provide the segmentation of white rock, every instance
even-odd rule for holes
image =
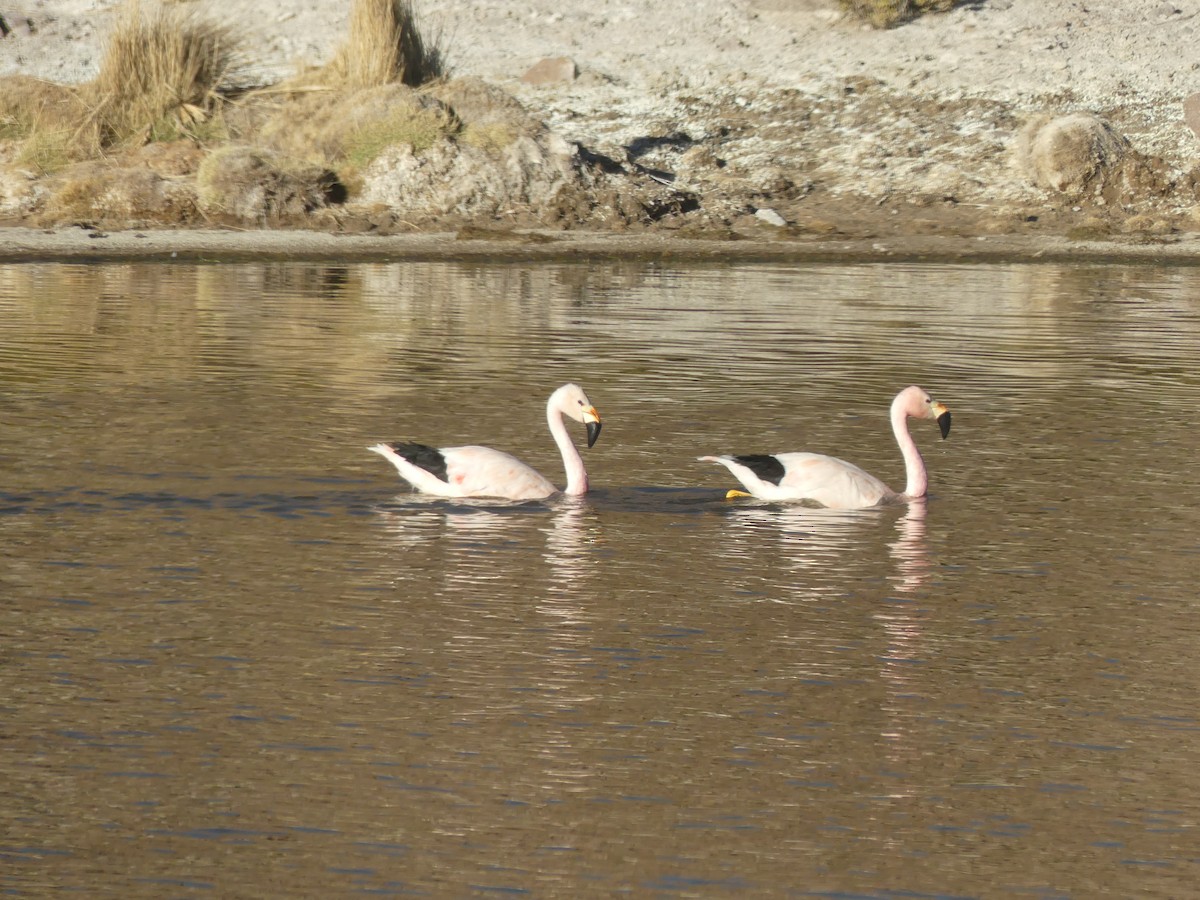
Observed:
[[[786,220],[777,213],[774,209],[766,208],[760,208],[755,211],[754,216],[768,224],[778,227],[783,227],[787,224]]]

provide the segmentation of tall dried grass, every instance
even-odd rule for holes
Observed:
[[[0,76],[0,139],[24,139],[36,128],[38,122],[49,119],[66,126],[73,124],[77,126],[86,109],[80,99],[76,90],[70,87],[23,75]]]
[[[187,11],[159,6],[150,14],[143,13],[136,0],[132,0],[118,15],[95,81],[70,87],[14,77],[6,79],[0,93],[0,136],[24,141],[20,160],[47,173],[78,160],[99,158],[116,146],[177,138],[187,134],[220,134],[213,115],[221,103],[219,88],[241,60],[236,41],[228,29],[198,19]]]
[[[349,35],[323,72],[325,81],[349,87],[366,87],[399,82],[411,87],[417,87],[444,76],[446,67],[438,38],[430,39],[423,35],[409,0],[353,0],[350,13]]]
[[[963,0],[839,0],[841,7],[856,17],[878,28],[889,28],[901,24],[927,12],[945,12],[959,4]]]
[[[102,148],[128,142],[168,139],[181,136],[208,119],[220,102],[219,87],[241,60],[236,41],[229,29],[198,18],[184,10],[161,6],[146,15],[135,1],[126,7],[113,29],[97,78],[87,86]]]
[[[78,89],[26,76],[16,75],[0,78],[0,139],[21,142],[16,158],[19,163],[44,173],[57,171],[72,160],[71,149],[80,135],[89,131],[89,106]]]

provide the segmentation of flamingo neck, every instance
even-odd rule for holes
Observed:
[[[927,473],[923,459],[909,431],[907,421],[908,415],[898,401],[891,407],[891,421],[895,437],[905,462],[906,477],[905,498],[920,498],[926,495],[928,483]]]
[[[562,414],[556,403],[557,398],[553,396],[547,406],[547,419],[550,431],[561,454],[567,478],[564,493],[568,495],[582,495],[588,491],[588,478],[582,458],[570,437],[564,422]]]

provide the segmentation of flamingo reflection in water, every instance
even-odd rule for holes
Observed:
[[[591,549],[600,542],[600,525],[596,511],[586,502],[565,497],[556,507],[549,526],[543,529],[545,534],[545,549],[543,554],[550,576],[545,608],[539,607],[542,611],[567,619],[579,619],[585,609],[573,600],[586,590],[589,578],[597,569]]]
[[[395,601],[418,605],[426,627],[414,640],[438,660],[438,668],[460,672],[472,666],[487,672],[488,684],[508,691],[504,700],[489,697],[476,709],[467,708],[462,716],[551,716],[579,710],[600,697],[595,688],[593,620],[597,617],[592,579],[596,569],[593,548],[599,532],[599,518],[583,498],[559,497],[545,504],[508,504],[477,500],[449,501],[405,494],[402,506],[379,510],[391,541],[405,548],[403,553],[384,554],[396,564]],[[554,741],[534,751],[544,756],[547,783],[579,783],[595,776],[590,762],[573,760]]]
[[[496,589],[506,578],[517,578],[527,585],[545,580],[546,590],[525,596],[541,613],[555,616],[567,623],[587,618],[581,598],[596,567],[592,549],[599,541],[599,520],[594,510],[583,498],[558,497],[545,504],[507,503],[483,499],[454,501],[414,494],[399,496],[398,503],[380,507],[377,512],[394,546],[404,548],[402,575],[409,578],[420,566],[414,553],[423,553],[429,557],[423,571],[438,578],[442,590],[472,592],[484,588]],[[538,553],[534,545],[542,544],[541,559],[545,566],[545,579],[539,577],[530,552]],[[511,554],[511,562],[502,559]]]
[[[861,510],[844,510],[796,505],[750,504],[730,509],[731,520],[748,527],[770,531],[777,539],[776,559],[786,560],[794,572],[838,573],[845,558],[859,556],[873,529],[894,512],[887,507]],[[894,524],[899,537],[886,545],[895,571],[889,577],[899,591],[910,593],[925,585],[931,570],[926,542],[926,521],[927,501],[922,498],[906,503]],[[762,536],[760,532],[750,539],[747,550],[758,549]]]
[[[879,749],[890,767],[901,770],[917,751],[917,736],[923,726],[920,709],[939,632],[931,626],[929,606],[920,599],[933,571],[926,536],[926,499],[911,500],[901,509],[836,510],[792,505],[744,504],[730,510],[730,520],[754,531],[731,541],[731,550],[749,561],[745,574],[757,578],[765,535],[774,533],[776,541],[767,553],[785,570],[760,576],[768,592],[764,599],[780,603],[817,603],[826,608],[832,603],[853,619],[865,614],[878,630],[863,642],[868,655],[855,648],[848,662],[843,638],[826,620],[803,616],[789,617],[778,638],[788,644],[792,668],[798,676],[823,680],[845,677],[848,665],[856,672],[863,665],[873,669],[883,692],[879,704]],[[919,794],[920,788],[899,779],[887,782],[887,795],[895,799]],[[873,576],[880,571],[868,550],[885,546],[890,563],[885,582]],[[895,540],[882,541],[880,530],[894,514]],[[741,582],[754,584],[744,575]],[[781,587],[790,593],[780,597]]]
[[[885,698],[881,706],[884,722],[880,735],[891,767],[903,768],[905,761],[916,757],[915,736],[920,727],[920,716],[913,706],[922,702],[921,676],[928,677],[925,664],[936,651],[931,646],[931,639],[936,640],[936,630],[931,634],[927,626],[929,611],[910,596],[898,596],[880,604],[873,615],[885,634],[887,645],[879,657],[880,679],[885,689]],[[899,595],[911,595],[925,585],[932,571],[926,540],[926,500],[922,498],[908,502],[905,514],[895,522],[899,538],[888,545],[897,570],[892,580]],[[891,787],[890,795],[897,800],[920,794],[919,786],[902,784]]]
[[[924,497],[908,502],[902,516],[897,519],[895,526],[898,533],[898,539],[888,545],[897,573],[893,578],[897,590],[908,593],[915,591],[924,585],[928,579],[931,569],[926,542],[926,520],[927,502]]]

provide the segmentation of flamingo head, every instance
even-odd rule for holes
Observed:
[[[943,403],[933,400],[928,393],[918,386],[913,385],[900,392],[893,403],[893,408],[902,411],[904,415],[916,418],[931,419],[937,422],[943,441],[950,434],[952,417],[950,411]]]
[[[587,446],[592,448],[600,434],[602,425],[600,415],[588,399],[582,388],[575,384],[565,384],[555,392],[555,407],[565,415],[577,421],[585,424],[587,433]]]

